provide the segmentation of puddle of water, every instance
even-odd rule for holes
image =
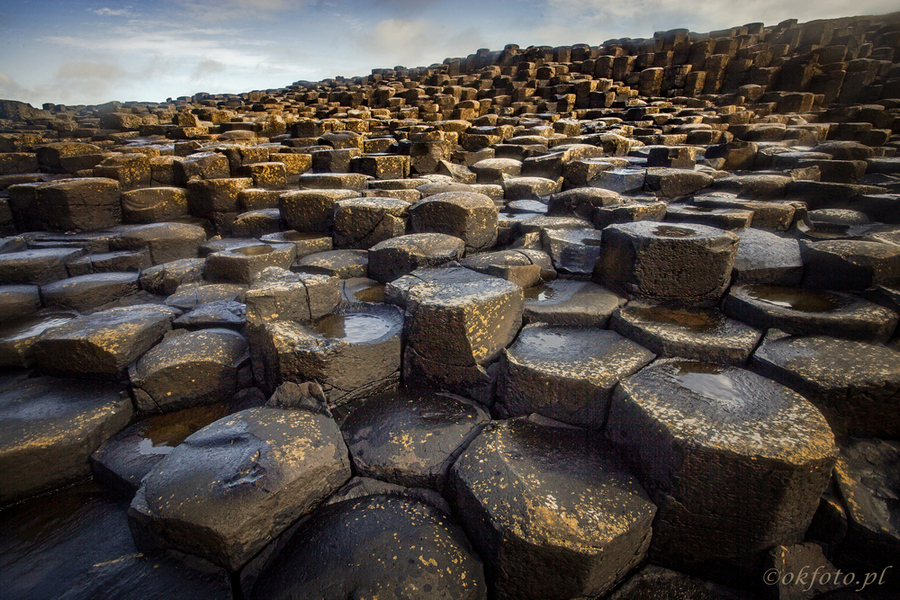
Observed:
[[[572,346],[572,338],[564,334],[550,331],[532,331],[522,340],[534,348],[539,349],[543,354],[552,351],[563,350]]]
[[[229,402],[187,408],[176,412],[153,416],[139,423],[142,427],[138,433],[143,439],[140,443],[139,448],[140,454],[166,454],[190,435],[209,424],[236,411],[239,407],[234,406]]]
[[[384,285],[375,285],[373,286],[359,290],[353,293],[354,298],[360,302],[375,303],[380,303],[384,302]]]
[[[231,250],[231,253],[235,254],[239,254],[247,256],[255,256],[267,254],[273,252],[274,249],[270,246],[266,245],[255,245],[251,246],[247,246],[236,248]]]
[[[672,226],[663,225],[655,228],[652,234],[660,237],[681,238],[686,238],[695,235],[695,231],[690,229]]]
[[[711,333],[721,330],[725,324],[725,316],[715,311],[694,311],[683,309],[676,309],[656,306],[637,309],[637,313],[641,318],[676,326],[695,333]]]
[[[665,370],[671,379],[680,386],[708,399],[720,403],[736,406],[744,406],[747,402],[747,390],[743,389],[731,378],[723,374],[725,367],[708,363],[689,361],[684,361],[670,366]]]
[[[348,342],[357,343],[375,340],[387,334],[392,329],[393,324],[378,316],[364,313],[332,314],[313,323],[309,328],[315,333],[327,338],[338,339]]]
[[[785,308],[802,312],[819,313],[832,311],[848,305],[852,302],[840,296],[822,292],[774,286],[755,285],[746,287],[748,295],[754,299]]]
[[[533,300],[539,302],[548,300],[554,298],[557,294],[556,290],[544,284],[534,286],[524,289],[524,296],[526,300]]]

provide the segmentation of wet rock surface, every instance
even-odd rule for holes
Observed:
[[[650,550],[654,560],[676,568],[688,568],[724,576],[729,569],[752,571],[768,547],[800,541],[813,516],[830,475],[836,456],[833,434],[817,408],[792,390],[743,369],[681,359],[662,359],[622,382],[612,397],[606,435],[621,450],[659,509]]]
[[[45,377],[24,380],[0,393],[0,454],[4,475],[0,484],[0,502],[4,503],[87,477],[90,470],[88,458],[100,444],[128,424],[133,412],[131,403],[121,386],[113,383],[78,382]]]
[[[609,448],[587,440],[585,430],[571,429],[554,422],[523,418],[491,424],[473,442],[451,470],[452,502],[483,559],[499,598],[567,598],[596,596],[608,590],[645,556],[655,508],[633,476],[622,465]]]
[[[461,397],[448,394],[395,394],[373,397],[349,408],[352,412],[342,423],[341,428],[351,453],[356,471],[362,475],[405,486],[431,488],[443,491],[450,466],[486,423],[490,421],[490,417],[478,404]]]
[[[280,555],[254,586],[252,598],[321,598],[339,600],[352,594],[364,597],[383,595],[413,599],[456,598],[466,600],[487,598],[482,563],[472,552],[462,530],[439,511],[425,504],[397,497],[376,495],[330,505],[317,511],[298,529]]]
[[[501,362],[495,411],[505,417],[526,415],[535,413],[563,422],[593,429],[603,429],[608,412],[610,395],[619,380],[637,371],[655,358],[653,353],[614,332],[605,330],[558,327],[544,324],[532,324],[524,327],[514,343],[505,351]]]
[[[172,548],[198,555],[214,563],[233,570],[245,564],[269,541],[299,517],[311,510],[351,476],[346,447],[334,421],[328,417],[301,410],[254,408],[223,418],[193,434],[163,459],[143,481],[129,509],[129,523],[139,548],[148,549]]]
[[[422,67],[401,67],[241,94],[202,93],[172,100],[38,108],[0,100],[0,360],[1,488],[0,529],[0,582],[13,598],[234,597],[275,593],[414,596],[431,597],[795,597],[792,586],[767,586],[761,577],[768,562],[784,576],[806,560],[863,576],[896,564],[897,323],[900,89],[897,14],[763,25],[758,22],[704,34],[678,29],[596,45],[505,47]],[[326,421],[339,477],[310,475],[306,501],[279,474],[285,449],[312,448],[320,434],[284,425],[302,414]],[[253,408],[285,417],[206,439],[207,425]],[[888,570],[881,584],[823,592],[822,598],[894,597],[898,575]],[[117,493],[133,494],[147,475],[133,519],[142,548],[181,547],[163,554],[134,547]],[[151,505],[154,484],[198,520],[175,524]],[[841,454],[829,488],[827,438],[834,430]],[[108,493],[62,490],[92,473]],[[385,561],[383,548],[396,548],[415,563]],[[371,536],[346,525],[374,518]],[[626,349],[625,369],[603,345]],[[353,546],[360,558],[349,571],[341,562]],[[535,332],[555,332],[565,343],[536,340]],[[606,456],[610,438],[625,468]],[[321,527],[317,541],[293,534]],[[227,480],[239,497],[217,494]],[[281,567],[267,571],[293,540]],[[531,411],[570,422],[548,424]]]

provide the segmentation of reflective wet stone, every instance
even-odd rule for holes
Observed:
[[[601,232],[592,228],[584,229],[547,230],[542,233],[541,240],[543,245],[551,256],[556,270],[571,276],[586,276],[593,272],[595,264],[600,256],[601,250]]]
[[[68,277],[65,264],[80,257],[84,251],[71,248],[52,248],[32,249],[15,252],[0,254],[0,284],[6,285],[13,284],[33,284],[42,285]]]
[[[32,316],[40,309],[42,305],[38,286],[30,285],[2,285],[0,291],[0,322],[21,319]]]
[[[363,597],[401,597],[411,599],[452,598],[462,600],[482,600],[487,597],[482,563],[472,550],[461,529],[434,507],[406,498],[381,495],[375,495],[329,505],[315,512],[293,535],[279,555],[257,581],[251,597],[255,599],[313,597],[329,600],[342,600],[352,595]]]
[[[409,487],[425,487],[443,491],[450,466],[491,417],[478,404],[457,395],[433,393],[393,393],[377,396],[347,406],[351,414],[340,424],[356,470],[361,475]]]
[[[655,508],[638,483],[609,448],[583,430],[536,417],[490,423],[451,468],[452,505],[463,520],[464,527],[483,558],[489,580],[498,598],[560,599],[601,596],[643,559],[650,541]]]
[[[626,302],[625,298],[599,285],[589,282],[564,279],[557,280],[524,289],[524,308],[523,319],[526,324],[537,322],[558,326],[591,327],[605,328],[612,313]]]
[[[565,328],[543,324],[533,324],[523,327],[515,342],[503,352],[494,411],[503,417],[521,416],[535,413],[570,424],[597,429],[604,428],[609,400],[613,389],[621,379],[634,373],[654,359],[655,355],[646,349],[614,332],[598,329]]]
[[[133,413],[131,401],[120,384],[37,377],[16,382],[0,392],[0,466],[4,475],[0,480],[0,505],[5,503],[89,476],[88,456],[106,439],[127,425]]]
[[[85,483],[8,508],[0,514],[0,580],[5,596],[12,598],[65,598],[71,600],[91,600],[111,596],[125,600],[171,597],[175,594],[200,600],[224,600],[232,597],[226,571],[197,559],[189,566],[179,560],[157,554],[144,554],[135,547],[126,518],[127,502],[110,496],[92,483]]]
[[[819,498],[828,481],[836,455],[833,434],[819,411],[806,399],[785,387],[746,370],[684,359],[661,359],[620,383],[613,395],[606,433],[632,467],[659,509],[650,552],[653,562],[681,570],[688,569],[718,577],[745,575],[755,569],[767,549],[774,545],[800,542],[819,504]]]
[[[78,313],[64,312],[45,312],[36,316],[5,321],[0,326],[0,367],[30,367],[34,362],[32,348],[37,338],[46,330],[69,321],[77,317]]]
[[[229,400],[148,417],[127,427],[101,444],[90,458],[91,467],[95,480],[107,487],[130,497],[137,491],[143,479],[157,464],[186,438],[207,425],[237,411],[263,403],[263,395],[243,394]]]
[[[173,321],[173,326],[191,329],[198,329],[223,327],[240,330],[246,325],[246,307],[244,303],[233,301],[213,301],[196,307]]]
[[[202,329],[166,339],[143,355],[128,371],[137,410],[143,413],[167,412],[198,405],[207,404],[233,396],[238,390],[238,371],[249,359],[249,348],[247,340],[239,333],[225,329]]]
[[[138,292],[138,272],[129,273],[102,273],[83,275],[62,280],[45,285],[41,287],[41,295],[46,306],[56,306],[82,312],[86,312]]]
[[[753,283],[783,285],[799,285],[803,275],[803,265],[797,240],[780,237],[772,233],[752,228],[748,228],[738,232],[740,240],[735,258],[733,277],[735,283]]]
[[[247,285],[232,283],[223,283],[215,284],[199,281],[184,283],[178,286],[174,292],[166,299],[166,305],[185,311],[191,310],[201,305],[218,301],[243,301],[247,290]]]
[[[739,365],[745,363],[761,338],[762,332],[741,322],[728,318],[716,309],[696,308],[676,308],[633,301],[613,314],[611,328],[658,354],[667,357],[681,357],[710,362]]]
[[[242,566],[293,521],[312,510],[328,495],[350,478],[350,468],[346,448],[333,419],[303,410],[251,408],[216,421],[190,436],[163,459],[144,480],[129,509],[129,523],[138,549],[149,550],[172,548],[199,556],[233,571]]]
[[[892,285],[900,282],[900,247],[890,244],[852,240],[836,240],[801,244],[801,252],[805,265],[804,285],[812,287],[840,290],[861,290],[878,285]]]
[[[35,360],[42,372],[63,374],[74,377],[114,377],[120,375],[135,360],[158,341],[171,327],[171,321],[177,315],[171,308],[159,306],[142,305],[134,307],[114,308],[74,319],[42,332],[33,346]]]
[[[823,331],[834,337],[886,342],[894,334],[898,320],[897,313],[861,298],[846,293],[790,287],[752,284],[732,287],[723,303],[725,314],[762,329],[776,328],[795,335],[813,335]]]
[[[347,249],[343,250],[336,250],[314,253],[301,258],[291,265],[291,269],[296,272],[314,273],[338,277],[344,279],[367,276],[368,270],[369,255],[366,250],[356,249],[357,250]]]
[[[897,406],[900,387],[900,353],[880,344],[840,339],[822,335],[794,336],[771,328],[751,359],[753,369],[796,390],[818,406],[836,432],[851,435],[893,438],[900,435],[900,413]]]
[[[337,406],[356,398],[362,398],[397,388],[400,379],[402,314],[396,307],[384,304],[354,304],[341,309],[310,324],[304,325],[295,322],[279,321],[266,324],[261,336],[260,359],[272,379],[267,381],[268,385],[289,381],[300,383],[313,380],[321,385],[330,406]]]
[[[896,466],[900,460],[900,442],[867,438],[852,438],[841,443],[840,454],[835,469],[836,486],[847,512],[848,527],[847,533],[835,559],[837,563],[862,572],[875,572],[887,575],[884,579],[885,587],[895,594],[900,587],[896,574],[892,572],[900,556],[900,520],[894,507],[900,487],[898,483]]]
[[[384,285],[374,280],[363,277],[361,278],[350,278],[341,282],[341,287],[343,300],[347,302],[358,302],[379,303],[385,301]]]

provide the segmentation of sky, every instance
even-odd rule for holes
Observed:
[[[26,101],[39,108],[43,104],[97,104],[112,100],[157,102],[201,92],[234,93],[285,87],[296,81],[367,75],[375,68],[428,66],[449,57],[464,57],[483,47],[499,51],[505,44],[558,46],[579,43],[598,45],[607,39],[651,37],[655,31],[682,28],[702,33],[758,21],[772,26],[789,17],[802,21],[852,15],[883,14],[900,9],[896,0],[744,0],[336,0],[0,0],[0,98]]]

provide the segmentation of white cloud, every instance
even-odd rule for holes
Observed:
[[[465,56],[476,51],[484,43],[482,34],[473,27],[460,31],[454,31],[434,22],[426,20],[387,19],[379,22],[366,34],[362,35],[358,41],[361,54],[359,63],[375,67],[389,67],[400,65],[410,67],[425,66],[452,56]]]
[[[99,16],[129,16],[133,15],[132,11],[128,8],[117,9],[113,9],[106,7],[98,9],[93,9],[90,11]]]

